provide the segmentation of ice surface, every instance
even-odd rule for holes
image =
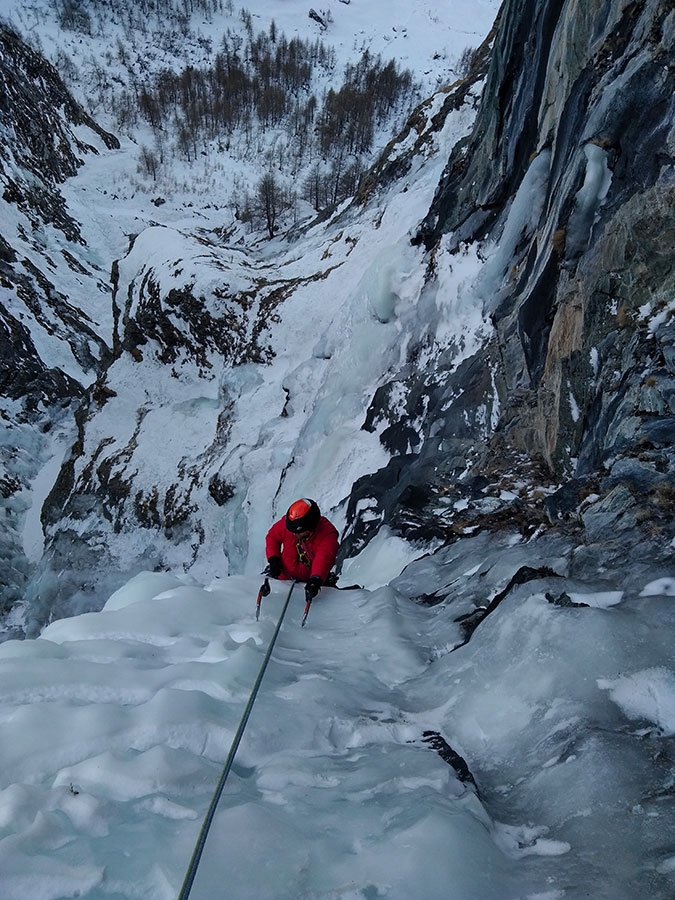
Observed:
[[[524,900],[530,898],[629,900],[647,882],[653,899],[673,896],[675,870],[665,837],[675,825],[675,807],[667,792],[673,774],[655,750],[675,729],[675,685],[670,636],[675,614],[666,583],[645,577],[643,597],[553,579],[584,607],[555,607],[544,596],[547,580],[515,586],[462,647],[455,615],[501,589],[519,564],[538,565],[528,545],[472,538],[458,555],[451,549],[418,559],[384,528],[350,571],[372,587],[387,575],[392,584],[365,590],[324,589],[312,605],[306,628],[299,628],[305,602],[296,588],[214,821],[192,891],[195,898],[250,898],[331,900],[370,897],[475,900]],[[145,572],[112,595],[103,611],[54,622],[37,639],[0,645],[0,865],[3,898],[67,898],[176,898],[205,813],[290,585],[275,582],[255,621],[256,578],[232,575],[201,585],[183,575]],[[478,786],[474,790],[424,740],[425,731],[439,734],[463,757]],[[417,605],[409,598],[420,588],[445,595],[436,606]],[[640,741],[629,734],[642,723],[649,727]]]
[[[549,174],[551,155],[550,151],[546,150],[538,154],[531,163],[514,197],[501,235],[496,245],[487,249],[488,259],[480,274],[477,284],[479,292],[489,313],[492,308],[509,267],[513,263],[516,247],[522,240],[524,234],[530,233],[537,223],[546,196],[546,185]]]
[[[370,590],[387,585],[410,562],[429,551],[426,546],[416,550],[414,546],[393,534],[387,526],[383,526],[378,532],[376,536],[357,557],[345,560],[340,577],[340,584],[355,582]]]
[[[584,152],[587,160],[584,181],[575,198],[575,203],[568,224],[566,238],[566,246],[568,254],[574,254],[582,251],[586,245],[599,208],[604,201],[611,185],[612,174],[608,164],[608,153],[593,142],[584,145]]]

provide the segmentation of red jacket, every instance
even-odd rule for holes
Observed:
[[[285,580],[295,579],[305,582],[313,575],[318,575],[324,583],[335,562],[339,546],[338,530],[322,515],[316,528],[307,538],[301,539],[286,528],[285,517],[276,522],[269,530],[266,537],[266,557],[278,556],[282,561],[282,571],[279,578]]]

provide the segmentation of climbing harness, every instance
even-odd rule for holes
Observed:
[[[218,803],[234,760],[237,750],[250,715],[268,663],[271,657],[272,652],[291,598],[296,581],[293,580],[274,632],[255,682],[246,707],[233,741],[217,786],[206,814],[179,896],[177,900],[187,900],[194,881],[209,830],[213,821]],[[269,591],[269,585],[266,578],[266,582]]]
[[[296,549],[298,560],[301,564],[311,568],[313,557],[313,555],[306,545],[300,539],[296,539]]]

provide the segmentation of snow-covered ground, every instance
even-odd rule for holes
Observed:
[[[20,0],[5,0],[0,14],[60,69],[70,90],[100,125],[116,134],[123,144],[120,153],[106,156],[105,173],[99,172],[95,205],[103,218],[120,215],[120,230],[129,225],[131,209],[137,226],[127,230],[137,232],[140,221],[170,224],[236,226],[232,201],[235,192],[252,191],[266,169],[266,154],[281,138],[277,128],[261,128],[247,144],[234,136],[228,147],[204,145],[191,163],[175,157],[169,148],[176,139],[168,122],[165,127],[166,159],[155,178],[143,174],[140,162],[142,147],[154,148],[156,138],[143,120],[120,127],[112,106],[113,93],[126,89],[133,93],[152,72],[210,66],[227,32],[247,41],[244,13],[250,14],[251,35],[268,33],[273,22],[279,35],[312,43],[318,41],[334,52],[334,69],[318,72],[311,89],[320,101],[327,90],[340,88],[346,66],[357,62],[364,51],[412,72],[421,100],[460,77],[463,54],[478,46],[489,32],[500,4],[497,0],[454,0],[450,9],[440,9],[429,0],[340,0],[318,11],[329,24],[324,30],[309,14],[311,7],[301,0],[257,0],[253,3],[214,2],[208,15],[193,10],[184,34],[174,15],[160,12],[147,18],[145,31],[130,31],[129,22],[137,20],[138,12],[123,13],[127,2],[116,4],[115,14],[103,4],[92,6],[89,31],[60,29],[58,12],[66,7],[39,0],[29,6]],[[394,121],[375,134],[372,160],[392,136]],[[145,9],[174,9],[180,12],[189,6],[173,0],[166,4],[147,2]],[[297,189],[317,160],[309,160],[303,170],[294,174]],[[300,202],[300,219],[312,213],[311,205]],[[409,111],[402,108],[396,122],[401,125]],[[152,203],[158,196],[165,202],[159,207]],[[93,209],[91,192],[84,204]],[[103,233],[101,247],[108,247]]]

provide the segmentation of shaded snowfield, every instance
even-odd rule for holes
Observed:
[[[467,541],[461,554],[414,560],[393,584],[368,591],[325,589],[312,606],[306,628],[299,628],[305,600],[296,588],[205,847],[191,897],[331,900],[367,897],[485,900],[670,897],[675,873],[672,746],[675,718],[675,683],[672,672],[673,580],[645,581],[641,597],[553,578],[515,587],[465,644],[456,616],[474,607],[477,578],[487,593],[504,586],[504,573],[519,563],[542,564],[527,545],[482,537]],[[255,598],[261,578],[231,575],[204,586],[173,574],[143,573],[113,595],[103,611],[55,622],[37,639],[0,645],[2,748],[0,804],[0,864],[3,900],[87,898],[174,898],[180,889],[204,816],[290,586],[276,581],[256,623]],[[422,740],[426,731],[438,733],[463,757],[477,783],[477,791]],[[360,573],[370,578],[401,561],[399,541],[383,537]],[[450,597],[433,608],[410,602],[418,586],[437,591],[452,581]],[[544,593],[565,590],[587,606],[562,608],[547,602]]]

